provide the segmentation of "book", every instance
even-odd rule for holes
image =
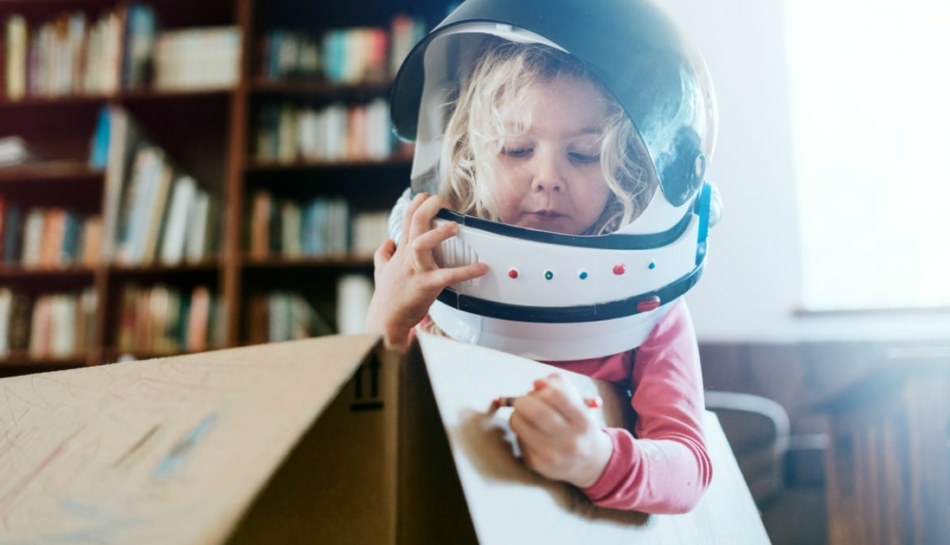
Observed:
[[[345,274],[338,279],[336,305],[337,312],[336,319],[338,334],[357,334],[363,332],[367,313],[374,289],[372,282],[367,276],[355,274]]]
[[[109,117],[108,158],[104,180],[102,261],[111,262],[115,260],[120,242],[127,236],[128,220],[127,216],[121,218],[124,192],[126,184],[126,180],[136,154],[136,150],[143,140],[140,130],[123,109],[116,107],[106,107]]]
[[[284,257],[293,258],[298,258],[302,255],[301,238],[301,210],[298,204],[291,201],[282,201],[280,210],[281,216],[281,253]]]
[[[76,325],[75,323],[76,352],[85,352],[91,349],[95,343],[96,298],[95,288],[87,288],[81,292],[76,304],[75,315]]]
[[[290,303],[289,296],[286,292],[278,291],[274,291],[269,294],[268,299],[268,342],[280,342],[290,340]]]
[[[296,160],[299,148],[296,137],[298,133],[297,122],[298,117],[297,109],[289,103],[285,103],[280,110],[280,114],[277,141],[277,153],[276,158],[278,162],[285,163],[290,163]]]
[[[144,145],[136,151],[129,179],[123,190],[123,203],[119,211],[118,229],[116,237],[116,261],[125,264],[135,264],[138,260],[138,247],[144,236],[147,225],[146,212],[150,203],[150,190],[153,185],[153,179],[158,177],[161,166],[159,157],[160,149],[150,145]]]
[[[16,262],[21,257],[21,248],[22,226],[20,210],[19,206],[13,204],[9,204],[5,206],[3,222],[3,260],[5,264],[9,265]]]
[[[11,289],[3,286],[0,290],[0,357],[8,356],[11,352],[10,342],[10,329],[13,298],[13,293]]]
[[[26,94],[27,84],[26,75],[28,48],[29,41],[28,36],[27,22],[23,16],[15,14],[9,17],[6,23],[5,44],[5,80],[6,86],[5,95],[8,100],[14,101],[21,100]]]
[[[137,262],[144,264],[151,264],[155,259],[160,237],[162,233],[166,218],[166,211],[169,192],[174,171],[171,165],[166,161],[162,161],[157,177],[153,181],[154,185],[150,200],[150,205],[147,209],[147,217],[145,221],[144,239],[142,243],[142,249]]]
[[[194,263],[204,260],[212,250],[212,240],[215,235],[213,218],[215,217],[216,210],[215,203],[207,192],[198,190],[196,193],[189,211],[187,226],[188,237],[185,250],[187,261]]]
[[[162,346],[159,351],[166,353],[172,353],[181,351],[185,345],[179,342],[182,323],[182,318],[181,314],[182,308],[182,292],[178,289],[171,289],[169,295],[167,309],[167,314],[164,321],[165,326],[161,336]]]
[[[126,352],[134,350],[136,344],[135,331],[135,326],[137,315],[137,303],[139,296],[139,290],[135,284],[127,284],[123,287],[119,313],[119,324],[117,338],[117,345],[120,351]]]
[[[240,72],[240,65],[242,34],[238,27],[203,27],[195,28],[177,29],[160,33],[156,41],[154,60],[154,88],[159,89],[189,89],[230,88],[237,84]]]
[[[81,238],[81,257],[79,257],[81,264],[88,266],[93,266],[98,265],[101,253],[103,232],[103,224],[101,216],[95,216],[84,220]]]
[[[61,257],[63,242],[65,237],[66,223],[66,211],[61,209],[47,209],[43,211],[43,226],[40,244],[38,265],[45,268],[51,268],[62,264]]]
[[[14,292],[11,303],[9,333],[9,346],[11,353],[22,352],[28,349],[30,340],[32,320],[31,319],[31,301],[28,295],[21,292]]]
[[[313,328],[312,323],[313,311],[304,296],[298,293],[293,293],[290,297],[289,305],[290,327],[290,339],[302,339],[311,336]]]
[[[74,354],[76,350],[76,299],[73,295],[60,294],[49,297],[50,316],[49,321],[49,353],[54,357],[66,357]]]
[[[352,221],[352,245],[350,251],[351,256],[368,257],[374,255],[376,250],[389,236],[388,229],[389,211],[362,211],[354,214]]]
[[[126,43],[125,34],[127,30],[128,6],[121,5],[106,15],[101,71],[102,77],[100,90],[105,93],[112,93],[117,91],[121,88],[122,80],[124,44]]]
[[[7,199],[2,195],[0,195],[0,260],[2,260],[5,250],[4,248],[6,236],[5,230],[6,226],[6,216],[9,212]]]
[[[164,337],[169,314],[169,309],[171,297],[171,290],[165,285],[159,284],[154,286],[149,290],[148,305],[146,312],[147,333],[143,335],[146,340],[145,345],[138,348],[150,354],[160,354],[168,351]]]
[[[122,87],[132,89],[141,88],[150,82],[151,63],[155,45],[156,31],[156,19],[154,9],[144,4],[134,3],[127,7],[126,30],[124,38],[124,53],[122,61]]]
[[[193,352],[206,350],[208,346],[208,328],[210,316],[211,304],[211,298],[209,289],[205,286],[198,285],[192,290],[190,304],[190,313],[188,317],[187,332],[187,350]]]
[[[50,355],[51,317],[51,298],[48,296],[42,296],[37,299],[33,307],[29,341],[29,354],[33,357],[42,358]]]
[[[63,210],[63,220],[64,224],[62,241],[59,247],[58,264],[63,265],[74,265],[79,261],[78,256],[80,240],[84,222],[73,212],[69,210]]]
[[[368,157],[367,138],[367,111],[365,106],[353,106],[347,109],[347,126],[344,157],[348,159],[360,159]]]
[[[89,288],[82,293],[81,300],[81,305],[82,311],[86,318],[85,322],[84,335],[86,348],[89,349],[93,347],[96,341],[97,325],[96,321],[98,304],[99,303],[97,294],[95,288]]]
[[[90,145],[90,156],[89,163],[91,168],[100,169],[105,169],[108,163],[108,159],[110,139],[110,125],[112,117],[109,110],[105,108],[99,111],[93,136]]]
[[[253,193],[252,200],[251,220],[249,223],[250,230],[249,239],[250,242],[249,251],[251,257],[257,259],[264,259],[268,256],[269,250],[270,218],[272,205],[270,192],[260,190]]]
[[[163,239],[160,259],[162,263],[169,265],[181,262],[185,255],[185,245],[188,232],[189,215],[196,197],[197,186],[194,179],[186,175],[181,175],[175,181],[170,203],[167,222]],[[191,228],[197,227],[193,222]]]
[[[404,14],[399,14],[392,18],[390,25],[391,43],[389,58],[389,73],[394,76],[412,49],[427,33],[424,21]]]
[[[389,100],[377,98],[369,102],[366,107],[365,133],[366,143],[366,158],[373,160],[385,160],[394,153],[394,135],[391,123]]]
[[[43,238],[44,222],[44,210],[37,208],[31,208],[27,214],[24,224],[23,247],[21,262],[22,266],[32,268],[40,265]]]
[[[133,350],[145,352],[151,352],[152,325],[151,315],[152,311],[151,300],[153,289],[149,288],[136,289],[136,295],[133,328]]]

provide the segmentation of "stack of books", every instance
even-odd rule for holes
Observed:
[[[103,232],[103,256],[107,261],[127,265],[174,264],[206,261],[213,253],[216,234],[216,201],[194,178],[181,170],[162,149],[152,144],[124,110],[117,107],[108,107],[103,110],[93,141],[91,162],[94,167],[106,166]]]
[[[28,28],[26,19],[20,15],[13,15],[6,22],[4,65],[4,89],[7,100],[19,100],[26,96],[59,96],[81,94],[104,94],[113,93],[122,88],[136,88],[146,85],[154,42],[155,28],[155,11],[146,5],[132,4],[104,13],[94,20],[88,20],[82,11],[66,12],[33,28]]]
[[[255,344],[293,340],[321,335],[332,334],[334,330],[301,293],[282,291],[274,291],[269,293],[259,293],[252,295],[248,303],[248,310],[246,314],[246,320],[250,343]]]
[[[388,159],[393,155],[397,144],[391,125],[389,103],[385,98],[377,98],[367,103],[347,106],[337,103],[321,108],[299,107],[289,102],[278,104],[265,104],[260,108],[256,140],[256,159],[262,163],[275,162],[287,164],[301,160],[333,162],[346,161],[379,161]]]
[[[270,256],[290,258],[326,256],[343,256],[348,254],[350,243],[350,211],[348,202],[344,199],[319,197],[305,202],[299,202],[287,199],[275,199],[269,191],[259,190],[252,195],[249,228],[249,255],[255,259],[265,259]]]
[[[155,46],[154,67],[154,88],[161,90],[187,90],[217,88],[230,88],[238,83],[242,38],[240,29],[236,27],[210,27],[174,30],[160,33]]]
[[[60,358],[81,356],[95,345],[95,322],[97,299],[95,292],[91,287],[79,293],[46,294],[33,298],[28,294],[8,288],[0,288],[0,357],[5,357],[18,353],[26,353],[35,358]]]
[[[378,27],[361,27],[329,30],[321,35],[284,29],[274,29],[266,33],[259,45],[261,61],[260,70],[261,77],[268,80],[277,80],[287,78],[325,78],[334,83],[351,84],[369,81],[386,81],[394,77],[400,65],[413,46],[426,35],[426,27],[423,21],[406,15],[398,15],[392,21],[389,29]]]
[[[171,354],[187,351],[192,352],[223,347],[223,331],[220,326],[224,321],[222,305],[206,286],[198,285],[189,291],[160,285],[145,287],[129,284],[123,289],[117,340],[117,348],[122,352],[153,354]]]
[[[102,233],[102,222],[100,216],[82,216],[73,211],[59,208],[32,208],[25,209],[16,203],[9,202],[0,194],[0,253],[5,266],[21,266],[25,268],[57,268],[69,266],[95,266],[99,261]]]
[[[153,86],[160,89],[187,89],[230,86],[236,84],[240,62],[241,36],[237,27],[182,29],[160,32],[154,8],[145,4],[134,3],[120,6],[90,21],[82,11],[65,12],[31,29],[23,15],[13,15],[6,21],[3,61],[3,91],[8,100],[14,101],[30,96],[102,95],[115,93],[121,89],[141,89]]]

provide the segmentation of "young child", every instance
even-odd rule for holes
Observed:
[[[491,265],[478,260],[453,267],[438,250],[460,233],[459,221],[434,222],[442,209],[504,225],[542,233],[546,242],[602,239],[637,224],[660,192],[671,193],[673,175],[663,168],[655,148],[675,149],[677,142],[656,144],[656,137],[635,126],[627,109],[587,64],[542,37],[526,41],[525,35],[504,24],[487,33],[474,29],[475,40],[457,42],[454,50],[471,51],[457,62],[467,65],[442,110],[447,116],[433,141],[438,142],[438,165],[413,174],[438,193],[419,192],[393,213],[405,219],[394,240],[387,240],[375,254],[376,291],[368,313],[367,330],[382,332],[388,345],[405,349],[415,328],[439,332],[441,323],[428,317],[443,292],[470,280],[490,277]],[[576,485],[598,506],[654,513],[684,513],[694,507],[711,480],[712,469],[703,438],[703,392],[696,339],[685,303],[676,297],[659,309],[642,311],[654,317],[641,336],[616,353],[547,363],[606,381],[629,385],[637,418],[634,430],[599,427],[577,392],[556,373],[529,386],[534,389],[514,401],[510,424],[526,464],[541,475]],[[491,0],[470,0],[455,12],[455,25],[480,19],[479,10],[505,10]],[[668,108],[672,97],[645,93],[644,104]],[[689,169],[703,179],[706,156],[697,152]],[[567,15],[589,3],[560,1]],[[631,17],[646,9],[640,1],[610,3],[632,6]],[[519,22],[517,14],[495,13],[495,20]],[[428,145],[419,138],[416,163]],[[420,112],[419,132],[431,122]],[[685,204],[667,209],[685,210],[692,207],[691,199]],[[512,267],[506,278],[517,279],[518,271]],[[560,8],[544,2],[545,13]],[[393,104],[399,102],[399,79]],[[581,281],[593,273],[581,270]]]

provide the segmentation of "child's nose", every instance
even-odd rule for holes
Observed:
[[[548,154],[539,154],[536,158],[536,168],[533,183],[533,189],[536,191],[543,191],[560,192],[566,190],[566,185],[561,173],[560,166],[555,158]]]

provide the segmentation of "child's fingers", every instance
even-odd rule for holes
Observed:
[[[488,272],[488,265],[481,262],[469,265],[460,267],[438,269],[431,272],[432,282],[439,286],[444,287],[476,278],[482,276]]]
[[[551,410],[555,411],[566,421],[574,425],[585,425],[588,421],[588,409],[578,392],[566,381],[559,375],[554,374],[541,381],[544,386],[539,388],[536,380],[535,391],[529,395],[545,403]]]
[[[508,424],[515,435],[518,441],[522,456],[527,464],[535,470],[539,469],[545,454],[554,452],[556,448],[551,436],[521,420],[515,418],[515,412]]]
[[[443,242],[455,236],[458,232],[458,224],[453,222],[449,222],[427,232],[413,239],[411,246],[418,258],[421,253],[427,252],[430,253]]]
[[[421,192],[414,197],[407,208],[403,225],[403,231],[401,241],[407,242],[410,231],[410,225],[413,217],[417,209],[421,206],[423,202],[429,198],[429,194],[425,192]]]
[[[444,202],[442,199],[436,196],[431,196],[421,203],[418,208],[414,211],[411,221],[407,221],[409,224],[409,240],[412,240],[432,229],[432,222],[436,215],[443,206]]]
[[[374,267],[378,269],[386,265],[391,259],[395,250],[395,242],[391,239],[386,239],[374,253]]]
[[[568,423],[561,414],[537,396],[529,394],[516,399],[513,405],[512,419],[524,425],[549,435],[555,435],[564,430]]]

